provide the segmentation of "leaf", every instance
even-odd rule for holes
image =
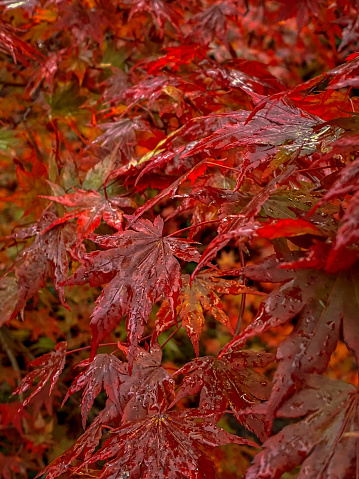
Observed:
[[[221,278],[226,272],[217,273],[211,270],[205,270],[196,275],[191,284],[189,275],[182,275],[182,289],[179,298],[179,304],[177,308],[179,317],[191,340],[197,356],[199,355],[199,338],[205,323],[204,313],[208,311],[215,319],[223,324],[233,333],[233,330],[228,317],[224,311],[222,303],[220,299],[216,293],[237,295],[242,294],[261,294],[256,291],[235,280]],[[173,321],[169,303],[164,301],[157,315],[158,319],[156,327],[157,331],[155,337],[162,332],[172,326]]]
[[[131,199],[123,197],[112,197],[106,198],[93,189],[88,191],[75,188],[76,192],[61,196],[42,196],[42,197],[66,206],[72,208],[77,208],[73,211],[65,214],[63,217],[56,220],[44,230],[44,233],[53,227],[68,221],[73,218],[78,218],[77,225],[77,230],[78,242],[85,238],[97,228],[100,224],[101,218],[110,226],[122,231],[123,213],[118,207],[129,207],[133,205]]]
[[[137,419],[151,413],[163,411],[168,404],[167,400],[170,395],[174,395],[174,380],[171,374],[161,366],[162,352],[158,345],[151,347],[150,353],[138,347],[135,356],[132,373],[127,378],[122,387],[122,393],[127,403],[124,409],[123,421],[131,421]]]
[[[230,434],[216,426],[213,422],[214,418],[192,409],[191,411],[179,411],[158,413],[140,420],[125,423],[122,427],[113,430],[111,438],[105,442],[104,446],[89,459],[86,463],[93,463],[99,460],[106,460],[105,466],[97,478],[102,479],[112,477],[115,471],[121,471],[132,477],[138,477],[156,479],[164,478],[175,479],[184,477],[196,479],[215,479],[213,464],[203,451],[203,447],[209,448],[230,443],[243,444],[257,446],[253,442]]]
[[[267,438],[264,428],[264,424],[254,416],[242,416],[241,411],[261,401],[270,398],[271,384],[265,376],[252,369],[254,367],[262,367],[274,360],[274,354],[250,351],[231,351],[226,354],[221,355],[217,358],[209,356],[195,359],[178,370],[175,375],[186,374],[180,390],[172,404],[176,403],[187,396],[196,394],[200,391],[200,399],[199,406],[201,410],[216,412],[223,414],[229,406],[240,423],[256,434],[262,441]]]
[[[126,325],[130,347],[129,352],[130,363],[132,361],[135,348],[141,337],[153,304],[159,297],[164,296],[169,300],[173,317],[175,317],[175,310],[181,284],[180,267],[174,255],[186,261],[194,261],[199,259],[199,253],[185,240],[162,236],[163,220],[158,216],[153,224],[148,220],[139,220],[133,226],[134,231],[129,230],[112,236],[97,236],[94,241],[108,250],[98,251],[85,255],[82,266],[68,280],[64,281],[62,285],[84,284],[89,282],[90,286],[99,286],[104,283],[108,283],[97,300],[97,304],[91,317],[91,324],[93,333],[92,352],[93,357],[98,345],[103,338],[110,333],[121,320],[127,314]]]
[[[123,157],[122,163],[129,162],[132,158],[138,141],[136,137],[136,131],[151,131],[150,127],[138,117],[131,119],[127,118],[123,119],[119,119],[113,122],[100,124],[99,128],[106,131],[96,139],[94,143],[101,143],[102,147],[106,147],[118,150]]]
[[[18,387],[17,387],[11,395],[25,393],[32,385],[35,379],[39,376],[39,381],[34,390],[24,401],[20,409],[26,406],[35,395],[40,392],[49,379],[51,382],[50,391],[50,395],[65,365],[67,345],[65,341],[56,344],[55,351],[46,354],[32,361],[29,365],[40,368],[30,372],[30,373],[23,379]]]
[[[281,219],[271,224],[266,225],[258,229],[256,232],[259,236],[269,239],[279,238],[284,237],[289,237],[307,234],[318,236],[322,235],[319,229],[314,225],[308,221],[298,218],[300,219]]]
[[[40,218],[44,210],[45,202],[39,195],[48,193],[48,187],[45,180],[48,178],[48,172],[46,166],[44,165],[34,157],[32,160],[32,171],[30,172],[25,171],[18,165],[16,169],[16,176],[20,190],[15,192],[12,196],[1,198],[4,200],[12,202],[24,209],[23,217],[34,213],[35,219]]]
[[[331,78],[330,83],[327,88],[330,89],[338,89],[346,87],[351,86],[355,88],[358,84],[359,68],[359,59],[357,53],[353,53],[353,54],[347,57],[346,62],[326,72],[326,75]]]
[[[81,401],[82,421],[83,428],[85,429],[87,417],[96,397],[104,389],[108,397],[117,408],[119,412],[122,412],[123,406],[119,401],[119,395],[118,391],[122,382],[124,382],[125,378],[128,374],[127,369],[122,361],[118,360],[115,356],[106,354],[98,354],[92,361],[86,360],[81,362],[78,367],[86,367],[88,368],[77,376],[71,385],[63,401],[63,405],[70,395],[84,388]]]
[[[319,272],[310,270],[299,270],[295,272],[289,270],[279,269],[280,263],[274,255],[269,257],[259,265],[254,265],[246,267],[233,271],[233,273],[242,275],[250,279],[268,282],[285,282],[279,289],[271,292],[262,302],[256,315],[251,324],[248,325],[241,334],[234,339],[226,348],[234,347],[237,344],[241,344],[248,338],[261,333],[272,327],[275,327],[286,322],[301,312],[305,305],[313,299],[316,295],[315,287],[320,281],[321,276]]]
[[[304,211],[308,211],[313,201],[309,195],[301,194],[296,191],[292,191],[287,189],[279,190],[272,195],[271,195],[263,205],[263,209],[266,215],[271,218],[282,219],[291,218],[295,220],[297,216],[293,209],[295,208]]]
[[[253,466],[247,471],[246,479],[280,479],[284,472],[293,470],[297,466],[302,465],[297,478],[315,479],[322,477],[339,477],[343,479],[351,479],[356,476],[358,460],[358,416],[359,396],[357,388],[343,382],[331,380],[323,376],[313,375],[308,378],[306,388],[298,392],[283,405],[278,412],[278,417],[295,418],[306,417],[298,422],[286,426],[277,434],[268,439],[263,446],[263,450],[255,457]],[[265,405],[260,405],[261,410],[265,412]]]
[[[345,167],[340,173],[339,177],[330,189],[315,206],[311,210],[308,215],[309,216],[313,214],[313,212],[325,202],[339,197],[347,195],[348,193],[355,192],[359,190],[359,158],[358,158]]]
[[[192,18],[190,23],[195,24],[194,28],[190,32],[186,37],[192,41],[199,42],[202,44],[209,44],[216,37],[226,44],[227,42],[227,21],[226,16],[234,16],[238,15],[238,7],[226,2],[220,2],[210,6]]]
[[[8,24],[6,24],[2,21],[0,21],[0,52],[6,53],[11,55],[15,64],[19,61],[25,66],[29,66],[29,60],[34,60],[41,61],[42,57],[41,53],[34,49],[30,44],[23,41],[19,36],[20,30],[15,28]]]
[[[224,116],[229,120],[223,127],[198,142],[186,152],[186,157],[209,149],[218,150],[226,150],[236,147],[244,147],[250,151],[262,145],[278,147],[282,145],[281,151],[291,153],[300,151],[303,155],[315,151],[317,143],[323,139],[329,130],[329,127],[325,127],[318,134],[313,129],[323,122],[318,118],[307,114],[296,108],[290,108],[284,104],[266,107],[251,120],[247,123],[250,113],[245,111],[233,112]],[[278,152],[277,148],[271,150],[271,154]]]
[[[156,26],[159,30],[162,38],[165,24],[167,22],[176,29],[178,34],[181,38],[182,36],[180,28],[178,24],[178,18],[175,6],[166,2],[162,0],[131,0],[131,4],[133,5],[129,14],[129,19],[138,12],[148,12],[150,15],[150,17],[154,22]]]
[[[41,231],[45,229],[54,222],[57,218],[53,213],[45,212],[37,223],[32,227],[23,230],[11,236],[19,239],[35,235],[35,239],[31,245],[23,249],[16,259],[15,264],[11,269],[15,269],[15,277],[17,278],[18,290],[18,297],[16,305],[11,317],[12,320],[25,307],[28,300],[46,284],[46,279],[50,277],[61,302],[67,309],[68,307],[65,301],[63,289],[60,283],[66,279],[68,270],[68,264],[67,251],[71,251],[75,243],[75,233],[73,225],[62,225],[56,226],[42,234]]]
[[[273,380],[273,390],[268,403],[266,420],[268,431],[271,427],[275,412],[286,397],[293,392],[295,384],[304,380],[307,374],[315,372],[321,373],[325,371],[339,338],[341,322],[343,326],[344,341],[357,358],[359,347],[359,329],[355,319],[356,315],[355,311],[359,306],[358,299],[359,275],[355,268],[338,275],[332,275],[310,269],[292,271],[283,269],[284,275],[275,271],[275,260],[269,258],[266,263],[268,276],[263,276],[262,280],[276,282],[284,279],[288,281],[277,290],[270,293],[261,304],[258,312],[252,323],[248,325],[240,335],[227,345],[223,351],[242,343],[248,338],[261,333],[271,328],[284,323],[299,314],[299,319],[293,331],[278,347],[277,358],[280,362]],[[243,268],[237,271],[249,278],[261,280],[260,272],[266,268],[262,265]],[[283,263],[287,268],[292,263]],[[286,275],[292,274],[291,281]],[[271,269],[274,273],[270,279]]]
[[[239,214],[232,218],[224,217],[218,228],[218,235],[207,247],[202,256],[191,277],[193,279],[201,267],[205,266],[209,261],[215,257],[217,253],[229,243],[229,241],[235,239],[238,246],[249,238],[255,235],[256,230],[260,227],[258,222],[248,220],[256,216],[265,202],[267,201],[271,194],[277,190],[277,186],[289,180],[296,168],[292,165],[272,180],[256,195],[246,204]]]
[[[284,0],[280,0],[279,4],[282,4],[278,12],[278,16],[277,21],[283,20],[291,17],[295,16],[298,29],[299,33],[310,21],[309,18],[311,16],[319,16],[320,10],[324,4],[324,0],[295,0],[289,4]]]
[[[96,355],[93,361],[85,360],[77,366],[84,367],[88,368],[75,378],[64,399],[63,405],[69,396],[84,388],[81,402],[83,425],[85,429],[88,414],[97,395],[104,389],[110,401],[116,406],[118,416],[123,416],[123,420],[131,420],[148,414],[148,410],[161,410],[167,403],[167,397],[169,393],[174,394],[174,381],[169,373],[161,367],[162,353],[161,349],[157,347],[152,347],[150,353],[140,348],[136,350],[131,375],[127,364],[119,360],[114,355],[100,354]]]

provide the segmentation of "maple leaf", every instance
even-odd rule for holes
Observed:
[[[12,402],[10,403],[0,404],[1,424],[2,428],[6,428],[9,425],[11,425],[17,429],[18,433],[22,435],[24,434],[23,429],[23,420],[30,420],[31,416],[24,410],[22,410],[22,406],[20,402]]]
[[[104,35],[103,31],[109,23],[109,19],[107,19],[104,13],[99,9],[90,9],[80,2],[77,2],[65,5],[60,2],[59,6],[61,14],[58,16],[58,20],[56,23],[56,29],[65,29],[73,31],[73,35],[74,43],[78,45],[87,41],[89,37],[91,37],[102,46]]]
[[[269,224],[258,229],[256,232],[259,236],[269,239],[284,237],[289,237],[308,234],[316,236],[322,236],[322,234],[316,226],[310,222],[299,218],[300,219],[281,219],[271,224]]]
[[[196,42],[201,42],[201,44],[209,44],[215,37],[227,44],[227,16],[237,16],[239,13],[237,6],[228,2],[218,2],[210,6],[203,11],[193,17],[189,23],[196,24],[186,38]]]
[[[152,347],[150,353],[140,348],[136,350],[131,375],[127,363],[122,362],[112,355],[102,354],[96,355],[93,361],[86,360],[80,363],[79,367],[88,367],[76,377],[69,389],[63,401],[63,405],[70,395],[84,388],[81,401],[83,425],[84,429],[87,417],[96,396],[104,389],[109,399],[117,409],[117,415],[121,415],[124,421],[147,415],[148,410],[161,410],[167,402],[168,393],[174,394],[174,381],[169,373],[161,367],[162,352],[159,347]]]
[[[130,161],[135,150],[137,142],[136,135],[136,131],[143,130],[149,128],[139,116],[132,119],[127,118],[123,119],[119,119],[111,123],[104,123],[98,126],[101,129],[106,131],[96,139],[94,143],[102,143],[103,147],[109,147],[118,149],[126,161]]]
[[[165,69],[170,69],[170,71],[174,72],[179,70],[181,66],[190,64],[196,60],[196,59],[203,60],[206,58],[205,50],[202,45],[198,44],[191,44],[187,45],[182,45],[178,47],[165,48],[164,50],[167,52],[165,56],[159,57],[155,62],[150,62],[147,66],[147,70],[148,74],[154,74]]]
[[[313,201],[310,195],[299,194],[295,191],[288,190],[286,187],[279,188],[275,193],[271,195],[263,205],[263,209],[267,217],[281,219],[290,218],[295,219],[297,216],[293,209],[294,208],[304,211],[308,211]],[[304,203],[301,201],[305,199]]]
[[[353,53],[346,58],[346,62],[326,72],[326,76],[330,77],[331,79],[330,83],[327,88],[330,89],[338,89],[350,86],[355,88],[358,84],[359,78],[359,57],[358,53]]]
[[[176,403],[181,399],[200,392],[200,399],[199,406],[201,410],[224,413],[229,405],[238,420],[254,433],[262,440],[266,439],[264,424],[254,416],[242,416],[241,411],[263,400],[268,399],[271,391],[271,384],[265,376],[252,369],[254,367],[264,367],[274,360],[274,354],[250,351],[231,351],[226,354],[221,355],[217,358],[210,356],[195,359],[176,371],[175,375],[186,374],[180,390],[172,404]]]
[[[204,312],[208,311],[215,319],[223,324],[233,333],[229,318],[223,310],[223,306],[219,296],[215,293],[236,295],[243,294],[258,294],[258,292],[248,287],[236,280],[225,279],[221,277],[225,272],[217,273],[211,270],[205,270],[196,275],[190,285],[190,275],[182,275],[182,289],[179,298],[179,304],[177,307],[179,317],[191,340],[197,356],[199,355],[199,338],[205,323]],[[169,303],[164,301],[157,315],[158,320],[156,326],[157,331],[154,337],[173,325],[173,320]]]
[[[32,160],[32,171],[30,172],[24,171],[23,168],[18,165],[16,169],[16,174],[18,183],[20,190],[15,192],[12,196],[2,198],[3,200],[10,201],[24,209],[23,217],[33,213],[35,215],[35,219],[39,218],[43,213],[45,204],[43,199],[37,195],[48,193],[48,187],[46,181],[48,174],[46,166],[41,163],[35,156]]]
[[[175,7],[167,2],[160,0],[131,0],[132,7],[129,14],[129,19],[138,12],[148,12],[153,20],[155,20],[156,27],[160,30],[161,37],[163,36],[165,23],[167,22],[176,29],[181,39],[182,35],[180,28],[178,24],[178,14]]]
[[[252,445],[256,447],[257,445],[251,441],[229,434],[214,424],[213,417],[192,409],[183,411],[163,412],[135,421],[127,422],[121,427],[112,431],[112,437],[106,441],[103,447],[98,451],[84,464],[93,463],[99,460],[106,460],[106,465],[98,477],[104,479],[111,477],[115,471],[121,471],[132,477],[139,477],[157,479],[164,478],[175,479],[184,477],[196,479],[215,479],[213,464],[203,452],[203,446],[208,448],[231,443]]]
[[[127,369],[123,363],[113,355],[103,354],[97,354],[92,362],[87,359],[78,364],[78,368],[87,366],[87,369],[79,374],[72,383],[63,401],[63,405],[70,395],[84,388],[81,401],[82,421],[84,430],[86,426],[86,419],[95,399],[103,388],[105,390],[108,397],[115,405],[118,409],[119,413],[122,412],[123,407],[118,400],[119,395],[118,390],[125,377],[128,373]]]
[[[318,16],[321,8],[325,4],[324,0],[295,0],[289,4],[284,0],[280,0],[280,4],[282,4],[278,12],[278,16],[277,21],[283,20],[295,16],[296,18],[297,26],[299,31],[301,31],[305,25],[309,24],[309,18],[311,15]]]
[[[122,421],[130,421],[156,411],[161,411],[165,409],[169,395],[174,395],[174,380],[171,374],[161,366],[162,352],[158,345],[151,347],[150,353],[144,350],[139,348],[136,351],[131,375],[127,376],[126,381],[122,384],[121,393],[126,401]]]
[[[30,363],[31,366],[38,367],[38,369],[32,371],[22,380],[20,384],[11,395],[24,393],[26,391],[31,387],[35,379],[39,377],[39,381],[34,390],[24,401],[20,409],[26,406],[36,394],[40,392],[49,379],[51,383],[49,394],[51,394],[56,383],[65,365],[66,352],[67,348],[67,343],[63,341],[56,345],[54,351],[37,358]]]
[[[52,53],[40,64],[38,69],[36,73],[33,74],[28,84],[26,90],[31,97],[36,91],[40,84],[44,81],[44,82],[51,92],[53,91],[53,87],[54,79],[56,73],[63,54],[64,50],[60,50],[60,51]]]
[[[280,262],[273,257],[269,257],[260,265],[241,268],[237,272],[254,280],[274,282],[286,282],[277,290],[270,293],[262,303],[254,320],[231,342],[225,347],[224,351],[243,343],[246,339],[286,322],[299,314],[299,319],[293,331],[278,347],[277,354],[279,365],[273,378],[273,391],[268,403],[266,420],[268,431],[271,427],[275,411],[294,388],[297,381],[303,381],[306,375],[315,371],[319,373],[324,371],[337,344],[342,322],[344,341],[357,357],[359,349],[359,330],[355,324],[358,305],[358,294],[359,276],[355,268],[338,275],[332,275],[312,269],[279,269]],[[281,266],[296,268],[300,267],[294,262],[283,262]]]
[[[44,230],[44,233],[53,227],[68,221],[73,218],[78,218],[77,225],[78,244],[84,237],[85,238],[98,227],[102,217],[109,226],[122,231],[123,213],[118,207],[129,207],[133,205],[131,199],[124,197],[111,197],[107,198],[103,196],[95,190],[83,190],[75,188],[76,192],[61,196],[42,196],[42,197],[66,206],[72,208],[76,208],[75,210],[67,213],[62,217],[55,221]]]
[[[315,206],[311,210],[308,215],[308,216],[312,215],[315,210],[327,201],[343,196],[347,195],[348,193],[355,192],[359,190],[359,157],[343,169],[340,173],[339,177],[334,183],[329,190]]]
[[[248,238],[252,237],[259,227],[259,223],[254,221],[249,220],[257,215],[264,203],[267,201],[271,194],[277,190],[277,186],[280,185],[289,179],[295,171],[295,167],[291,165],[271,181],[240,210],[240,215],[236,215],[234,219],[229,219],[226,215],[219,225],[218,230],[219,234],[207,247],[194,271],[191,276],[192,280],[201,268],[206,265],[209,261],[215,257],[219,250],[223,249],[227,245],[230,240],[235,239],[238,246]]]
[[[352,198],[342,218],[341,217],[342,224],[337,233],[333,247],[331,252],[328,258],[327,267],[330,271],[331,265],[335,263],[337,259],[340,260],[339,256],[342,250],[346,247],[353,243],[357,242],[359,239],[359,224],[358,220],[359,214],[359,187],[358,190]]]
[[[181,284],[180,266],[174,255],[186,261],[194,261],[199,259],[199,252],[185,240],[162,236],[163,224],[163,219],[158,216],[152,224],[149,220],[139,220],[132,226],[134,231],[129,230],[112,236],[98,236],[92,239],[99,245],[105,247],[107,251],[98,251],[85,255],[82,266],[68,279],[61,284],[66,285],[83,284],[88,282],[92,286],[99,286],[104,283],[108,283],[97,300],[97,304],[91,317],[91,324],[93,333],[92,356],[101,340],[112,331],[121,320],[127,314],[126,325],[130,345],[129,354],[130,363],[132,360],[135,347],[140,339],[154,302],[162,295],[169,300],[173,317],[175,317],[175,308]]]
[[[29,66],[29,59],[33,60],[42,61],[42,54],[33,48],[30,44],[23,41],[18,35],[20,30],[15,28],[8,24],[6,24],[2,21],[0,21],[0,52],[6,53],[11,55],[13,59],[15,64],[19,61],[25,66]]]
[[[291,471],[297,466],[302,465],[297,478],[315,479],[321,477],[339,477],[343,479],[352,479],[356,475],[359,458],[358,453],[358,418],[357,411],[359,404],[359,396],[357,388],[344,382],[332,380],[323,376],[311,375],[307,380],[307,387],[298,392],[283,404],[276,414],[280,417],[291,418],[306,417],[298,422],[286,426],[277,434],[268,439],[263,445],[263,449],[254,459],[254,465],[247,470],[246,479],[279,479],[285,471]],[[257,413],[265,412],[266,405],[255,406]]]
[[[67,251],[71,252],[75,243],[75,233],[73,225],[59,225],[42,234],[42,231],[54,222],[57,218],[52,212],[45,212],[37,223],[32,226],[12,235],[16,239],[21,239],[33,236],[35,235],[35,239],[31,245],[23,249],[16,259],[15,264],[9,271],[14,269],[18,287],[18,297],[16,305],[11,317],[12,320],[25,307],[28,300],[45,285],[46,279],[50,276],[60,300],[63,305],[68,308],[64,296],[63,287],[59,284],[66,279],[68,270],[68,264]]]
[[[38,0],[1,0],[1,5],[5,6],[5,11],[20,7],[20,6],[26,10],[31,14],[38,3]]]
[[[324,122],[319,118],[309,114],[295,107],[291,108],[283,104],[267,105],[266,106],[251,119],[251,113],[244,110],[221,115],[228,119],[228,123],[210,135],[195,143],[192,147],[187,149],[184,156],[190,156],[210,149],[217,150],[225,150],[236,147],[245,147],[249,152],[248,159],[250,163],[252,154],[252,162],[256,166],[259,161],[254,153],[257,148],[263,145],[267,146],[268,154],[273,155],[279,151],[289,154],[296,154],[300,151],[301,155],[313,153],[316,149],[317,145],[328,136],[332,138],[330,127],[321,128],[318,133],[314,128]],[[260,160],[266,160],[266,156]]]

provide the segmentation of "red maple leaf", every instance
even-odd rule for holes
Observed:
[[[12,455],[4,456],[0,451],[0,479],[9,479],[13,478],[18,477],[17,474],[22,476],[26,475],[27,463],[18,456]]]
[[[91,457],[85,464],[93,463],[99,460],[106,460],[105,466],[98,479],[105,479],[113,476],[114,472],[120,470],[131,477],[140,477],[148,479],[158,479],[162,478],[179,479],[183,477],[197,479],[215,479],[214,466],[205,453],[203,447],[209,448],[230,443],[243,444],[258,446],[253,442],[230,434],[215,425],[213,415],[204,414],[199,411],[193,409],[191,410],[169,412],[165,411],[146,418],[125,423],[122,427],[112,430],[112,437],[105,442],[104,446]]]
[[[356,476],[357,466],[359,460],[358,451],[359,436],[358,431],[358,417],[359,395],[357,388],[343,382],[331,380],[325,376],[313,375],[307,378],[307,387],[298,392],[285,402],[276,414],[280,417],[289,418],[297,418],[306,417],[293,424],[287,425],[277,434],[269,438],[263,445],[263,449],[254,459],[254,464],[247,472],[246,479],[280,479],[285,471],[291,471],[297,466],[301,465],[300,476],[310,479],[322,477],[339,477],[343,479],[351,479]],[[266,413],[266,404],[253,407],[257,413]]]
[[[187,39],[204,44],[208,44],[215,39],[215,37],[227,44],[227,16],[237,16],[239,13],[238,6],[228,1],[222,1],[210,6],[192,18],[190,23],[195,25],[191,32],[187,35]]]
[[[70,395],[84,388],[81,404],[82,418],[83,427],[85,430],[87,417],[95,399],[103,388],[110,400],[117,406],[119,413],[122,412],[122,406],[119,401],[119,391],[120,385],[128,374],[127,367],[124,363],[112,355],[102,354],[97,354],[91,363],[88,359],[77,365],[79,367],[86,367],[86,370],[82,372],[76,377],[68,391],[63,401],[63,405]]]
[[[275,282],[285,282],[279,289],[271,292],[261,304],[258,313],[251,323],[230,343],[225,347],[224,351],[243,343],[247,338],[258,335],[272,327],[278,326],[299,315],[299,319],[290,335],[282,341],[277,350],[277,358],[280,362],[273,379],[273,390],[267,407],[267,428],[270,430],[275,412],[286,397],[293,392],[296,384],[304,381],[307,374],[315,372],[323,373],[338,342],[341,324],[343,328],[344,341],[357,357],[359,349],[359,333],[356,325],[356,311],[359,306],[357,292],[359,281],[358,273],[355,268],[338,275],[331,275],[319,270],[307,269],[279,269],[280,263],[274,256],[259,264],[239,269],[238,272],[253,280]],[[282,263],[286,268],[298,268],[295,261]]]
[[[261,294],[256,291],[248,287],[236,280],[224,279],[225,272],[217,273],[211,270],[205,270],[196,275],[191,283],[189,275],[182,275],[182,289],[179,298],[179,304],[177,308],[179,317],[191,340],[197,356],[199,355],[199,339],[205,323],[205,312],[209,313],[218,321],[228,327],[233,335],[233,330],[229,319],[223,309],[222,302],[217,294],[229,294],[236,295],[249,293],[250,294]],[[157,314],[158,320],[156,326],[157,331],[154,337],[167,329],[173,325],[173,318],[168,301],[165,300]]]
[[[98,286],[108,283],[97,300],[91,319],[91,324],[93,333],[92,352],[93,358],[99,342],[113,330],[123,317],[127,314],[126,325],[130,345],[129,356],[131,362],[138,342],[141,337],[153,304],[159,297],[164,296],[169,300],[174,319],[176,312],[176,304],[181,284],[181,275],[180,266],[174,255],[186,261],[195,261],[199,259],[199,252],[185,240],[162,236],[163,224],[162,218],[157,217],[153,224],[148,220],[139,220],[133,226],[134,231],[129,230],[112,236],[98,236],[92,240],[108,250],[104,251],[98,251],[85,255],[82,266],[67,280],[62,285],[84,284],[88,282],[92,286]]]
[[[31,387],[35,379],[39,377],[39,381],[34,390],[24,401],[20,409],[26,406],[35,395],[40,392],[49,379],[51,383],[49,394],[51,394],[54,387],[65,365],[66,352],[67,348],[67,343],[64,341],[57,344],[54,351],[37,358],[30,363],[31,366],[38,367],[38,369],[32,371],[23,379],[18,387],[14,391],[11,395],[23,393]]]
[[[254,416],[242,416],[241,411],[262,400],[268,399],[271,391],[271,384],[265,376],[252,369],[254,367],[262,367],[274,360],[274,354],[250,351],[231,351],[217,358],[210,356],[195,359],[178,370],[175,375],[185,374],[181,389],[174,400],[173,404],[186,397],[200,392],[200,399],[199,406],[202,410],[223,413],[230,407],[239,421],[258,436],[262,440],[266,439],[264,424]]]
[[[144,350],[139,348],[136,351],[131,375],[128,375],[120,390],[126,404],[125,406],[122,421],[129,421],[143,417],[150,413],[164,410],[168,403],[168,399],[171,395],[174,396],[174,380],[171,374],[162,367],[161,368],[162,353],[161,349],[157,345],[150,348],[150,352]]]
[[[175,6],[163,0],[131,0],[132,7],[129,14],[129,19],[138,12],[148,12],[153,20],[160,32],[161,36],[163,35],[165,23],[167,22],[176,29],[180,37],[182,37],[182,33],[178,24],[178,15]]]
[[[28,228],[22,230],[18,233],[13,234],[11,238],[22,239],[35,236],[33,243],[29,246],[23,249],[16,259],[15,264],[9,271],[14,269],[18,287],[18,297],[16,305],[11,318],[15,318],[18,313],[25,307],[28,300],[45,285],[47,278],[50,277],[59,296],[61,303],[68,309],[64,296],[63,287],[59,284],[67,278],[68,268],[68,262],[67,253],[72,251],[76,241],[74,225],[58,225],[42,234],[42,231],[56,221],[57,217],[52,213],[45,211],[38,222]]]
[[[8,24],[6,24],[2,21],[0,21],[0,51],[11,55],[15,64],[19,60],[23,65],[28,66],[29,64],[29,60],[34,60],[41,61],[43,57],[41,53],[33,48],[31,44],[27,43],[20,38],[19,34],[21,30],[15,28]]]
[[[61,196],[41,196],[71,208],[75,208],[75,210],[67,213],[61,218],[57,219],[43,231],[45,232],[57,225],[64,223],[73,218],[78,218],[77,225],[77,230],[78,242],[85,238],[98,227],[102,217],[108,225],[122,231],[123,211],[118,207],[129,207],[133,205],[131,199],[124,197],[111,197],[107,198],[103,196],[95,190],[87,190],[75,189],[76,192]]]
[[[169,394],[174,394],[174,381],[169,373],[161,367],[162,351],[157,347],[152,347],[150,353],[140,348],[136,350],[133,366],[131,375],[127,364],[119,360],[114,355],[100,354],[96,355],[93,361],[85,360],[77,366],[88,368],[75,378],[64,399],[63,405],[69,396],[84,388],[81,404],[82,410],[83,427],[85,428],[87,416],[97,395],[104,389],[109,399],[116,406],[118,415],[123,415],[123,420],[130,420],[147,414],[149,410],[157,410],[163,408]]]
[[[17,164],[16,173],[18,184],[20,189],[11,196],[3,198],[1,199],[12,202],[24,209],[23,217],[33,213],[35,215],[35,219],[40,218],[44,210],[45,203],[40,194],[48,194],[48,187],[46,180],[48,177],[48,172],[46,166],[44,165],[34,156],[32,160],[32,171],[30,172],[26,171]]]

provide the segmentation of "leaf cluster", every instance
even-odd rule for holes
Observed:
[[[347,0],[278,1],[266,0],[45,0],[0,0],[2,11],[0,21],[0,244],[0,361],[0,479],[55,477],[194,479],[359,478],[359,422],[357,369],[359,360],[359,159],[358,154],[359,2]]]

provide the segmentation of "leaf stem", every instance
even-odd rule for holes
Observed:
[[[90,344],[89,346],[87,346],[73,350],[67,351],[66,354],[67,355],[84,350],[92,348]],[[117,342],[113,342],[111,343],[107,343],[99,344],[99,347],[106,346],[116,345],[119,343]],[[128,343],[120,343],[125,345]]]
[[[181,325],[182,324],[178,324],[177,328],[174,330],[164,343],[160,346],[161,348],[162,349],[176,333],[177,333],[181,326]],[[179,323],[183,322],[181,321],[179,321]]]
[[[225,165],[218,164],[213,162],[206,162],[207,165],[215,166],[225,169],[233,171],[235,171],[238,175],[239,171],[237,168],[229,167]]]
[[[210,220],[202,222],[201,222],[179,230],[175,232],[168,235],[167,236],[167,237],[171,237],[175,235],[184,231],[198,227],[203,225],[212,223],[221,221],[219,220]]]
[[[240,309],[236,326],[235,331],[235,336],[239,336],[238,335],[240,331],[242,321],[244,312],[245,311],[246,293],[242,293],[241,300]],[[239,252],[240,256],[241,266],[244,267],[245,265],[245,259],[244,255],[243,250],[241,247]],[[245,286],[246,284],[246,278],[244,278],[243,282]]]

